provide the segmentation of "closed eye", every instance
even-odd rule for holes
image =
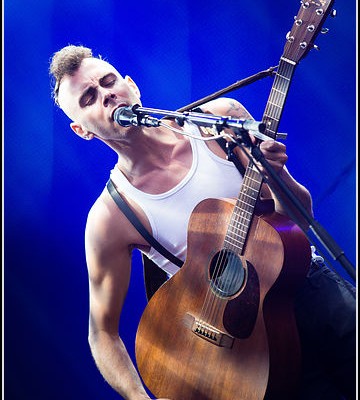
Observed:
[[[102,87],[112,87],[116,83],[117,79],[116,75],[112,73],[110,73],[101,78],[99,82]]]
[[[86,90],[86,91],[81,97],[79,102],[81,107],[85,107],[89,106],[95,102],[97,94],[96,89],[92,87],[91,87]]]
[[[96,100],[97,96],[97,91],[96,87],[89,87],[83,94],[80,99],[79,101],[80,107],[84,108],[85,107],[92,105]],[[117,81],[117,76],[113,73],[109,73],[99,79],[99,83],[101,87],[108,88],[110,88],[114,86]]]

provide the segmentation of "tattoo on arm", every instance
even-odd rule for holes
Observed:
[[[230,112],[235,111],[240,114],[239,116],[243,118],[251,118],[251,116],[241,105],[241,104],[236,102],[232,100],[230,100],[229,103],[229,107],[227,111],[228,113],[232,113]]]

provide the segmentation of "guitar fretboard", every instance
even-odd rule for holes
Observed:
[[[244,174],[244,179],[230,222],[224,242],[224,247],[241,255],[247,237],[250,225],[263,180],[261,175],[251,161]],[[280,62],[265,109],[262,122],[263,121],[266,127],[264,134],[271,138],[275,139],[283,109],[292,77],[295,69],[296,63],[283,57],[281,57]]]
[[[250,225],[258,195],[261,186],[262,180],[261,176],[256,169],[254,165],[252,165],[247,168],[241,188],[241,190],[236,203],[234,209],[229,225],[228,230],[224,242],[224,247],[238,254],[242,252]]]
[[[280,61],[266,106],[262,121],[265,125],[265,130],[264,134],[276,140],[276,134],[278,130],[278,127],[287,95],[291,80],[295,69],[296,63],[283,57],[280,60]]]

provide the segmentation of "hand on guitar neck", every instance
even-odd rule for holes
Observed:
[[[260,142],[259,147],[265,159],[284,182],[300,201],[310,215],[313,215],[311,195],[307,189],[297,181],[293,177],[289,172],[285,164],[288,160],[288,156],[286,152],[286,145],[273,139],[271,139]],[[308,228],[308,224],[290,202],[285,197],[281,202],[279,198],[270,187],[271,186],[263,182],[261,189],[261,199],[273,199],[275,212],[290,217],[289,210],[296,219],[296,223],[303,229],[306,231]],[[238,147],[234,149],[234,153],[242,162],[246,164],[244,152]],[[265,176],[267,175],[260,163],[257,163],[258,168]],[[274,182],[269,181],[271,184],[276,186]],[[251,152],[247,148],[245,151]]]

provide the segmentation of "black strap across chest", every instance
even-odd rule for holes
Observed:
[[[117,205],[137,230],[144,238],[150,245],[171,262],[179,267],[183,266],[183,261],[181,260],[171,253],[156,240],[147,230],[133,211],[119,193],[116,189],[110,178],[107,184],[107,188],[110,194]]]

